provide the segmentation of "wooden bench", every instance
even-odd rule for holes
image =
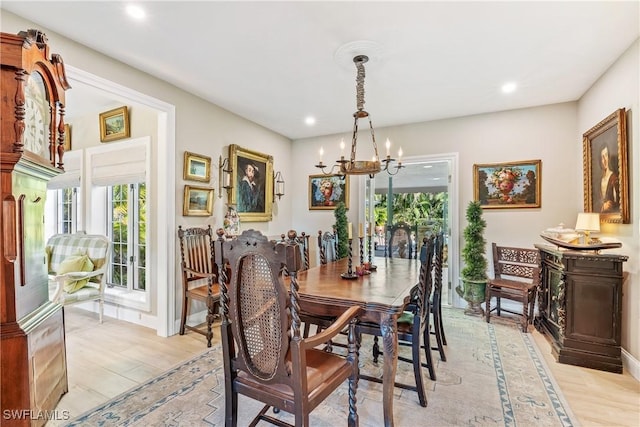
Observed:
[[[538,249],[531,249],[500,246],[492,242],[494,277],[487,282],[485,297],[486,309],[486,323],[490,322],[491,311],[495,311],[499,317],[502,311],[521,316],[521,325],[523,333],[528,331],[528,324],[533,322],[535,299],[538,285],[540,281],[540,257]],[[523,304],[522,312],[517,312],[501,307],[501,298],[519,302]],[[496,306],[492,309],[490,304],[492,297],[496,297]]]

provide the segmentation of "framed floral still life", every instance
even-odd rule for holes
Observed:
[[[100,142],[108,142],[130,137],[130,130],[128,109],[126,105],[100,114],[99,116],[100,126]]]
[[[599,213],[601,222],[618,223],[630,223],[629,204],[628,151],[626,128],[626,112],[624,107],[614,112],[583,134],[584,206],[584,212]]]
[[[206,182],[210,182],[211,158],[206,156],[201,155],[185,151],[184,155],[183,178],[185,180],[189,180]]]
[[[483,209],[526,208],[541,208],[541,160],[530,160],[506,163],[484,164],[474,164],[474,200],[479,201]]]
[[[309,178],[309,210],[325,210],[334,209],[339,202],[344,202],[348,208],[349,202],[349,181],[346,176],[336,175],[311,175]]]
[[[186,185],[184,189],[183,216],[211,216],[213,211],[214,190],[212,188],[200,187]]]
[[[232,143],[229,147],[229,156],[232,172],[232,186],[228,191],[230,192],[229,203],[236,206],[236,210],[242,222],[262,222],[271,221],[272,217],[273,193],[273,156],[242,148]]]

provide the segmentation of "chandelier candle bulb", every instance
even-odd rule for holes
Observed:
[[[320,161],[319,159],[319,164],[322,165],[323,163],[323,157],[324,151],[322,146],[321,146],[319,151]]]
[[[389,139],[387,137],[385,145],[386,147],[386,151],[387,157],[390,157],[390,148],[391,144]]]

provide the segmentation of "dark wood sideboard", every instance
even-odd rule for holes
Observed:
[[[535,319],[535,327],[550,338],[552,346],[552,353],[558,362],[618,373],[622,373],[621,344],[621,318],[623,271],[623,262],[627,261],[627,256],[606,253],[600,254],[593,251],[578,251],[560,250],[553,246],[536,244],[541,256],[541,279],[538,297],[538,314]]]

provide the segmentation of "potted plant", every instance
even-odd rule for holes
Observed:
[[[464,231],[464,246],[462,255],[465,265],[461,272],[461,279],[463,287],[458,286],[455,291],[469,304],[464,314],[473,315],[484,315],[484,311],[480,305],[485,299],[485,290],[487,279],[487,260],[485,256],[485,252],[486,242],[484,238],[484,231],[486,227],[486,222],[482,217],[482,208],[479,201],[471,201],[468,206],[466,212],[467,225]]]
[[[336,231],[337,235],[338,243],[337,258],[339,259],[344,258],[348,256],[348,222],[346,214],[346,206],[344,202],[339,202],[336,206],[334,211],[334,215],[336,220],[334,227]]]

